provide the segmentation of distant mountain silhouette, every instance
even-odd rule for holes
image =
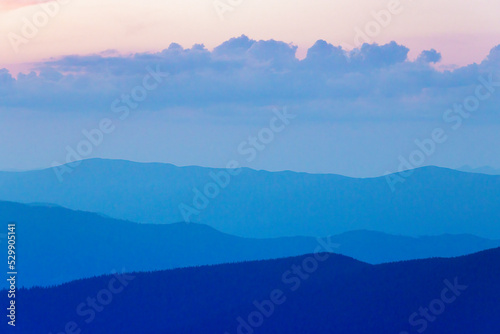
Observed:
[[[340,255],[316,254],[320,262],[312,255],[275,260],[172,270],[159,272],[126,274],[118,279],[112,275],[77,281],[49,289],[36,288],[18,291],[17,301],[19,305],[17,329],[23,333],[58,333],[68,328],[94,334],[107,333],[230,333],[279,333],[314,334],[318,333],[367,334],[394,333],[463,334],[498,334],[500,330],[500,265],[500,248],[463,257],[448,259],[428,259],[372,266]]]
[[[496,169],[492,167],[488,166],[476,167],[476,168],[466,165],[463,166],[457,169],[464,172],[473,173],[479,173],[491,175],[500,175],[500,169]]]
[[[373,264],[377,264],[407,260],[437,257],[453,257],[465,255],[492,248],[500,247],[500,240],[490,240],[470,235],[455,235],[447,234],[436,236],[432,236],[410,237],[398,235],[392,235],[378,232],[368,231],[352,231],[329,237],[329,243],[338,245],[334,252],[352,257],[361,261]]]
[[[488,238],[500,239],[498,224],[500,217],[500,176],[464,173],[436,167],[419,168],[401,183],[396,184],[394,193],[389,186],[386,177],[357,179],[334,175],[320,175],[290,172],[269,172],[244,169],[238,176],[232,176],[225,189],[216,188],[214,178],[219,178],[219,183],[225,186],[226,178],[220,176],[223,170],[198,167],[178,167],[167,164],[144,164],[118,160],[93,159],[84,161],[70,173],[65,174],[61,184],[52,169],[18,173],[0,172],[0,201],[52,203],[73,209],[102,213],[114,218],[144,223],[173,223],[185,220],[178,207],[196,209],[193,198],[200,209],[189,217],[191,221],[204,223],[226,233],[246,237],[321,236],[362,229],[413,236],[445,234],[472,234]],[[208,192],[218,196],[204,200],[194,189],[204,192],[205,185],[210,184]]]
[[[114,270],[149,271],[192,266],[286,257],[314,252],[320,243],[314,237],[289,237],[269,239],[253,239],[237,237],[222,233],[205,225],[180,223],[163,225],[134,223],[109,218],[101,215],[40,204],[30,205],[0,201],[0,219],[2,226],[10,221],[17,221],[17,250],[19,274],[19,285],[27,286],[40,285],[46,286],[108,273]],[[377,263],[431,257],[448,257],[462,255],[500,246],[500,242],[467,235],[449,235],[415,238],[389,235],[377,232],[355,231],[320,240],[328,247],[322,249],[348,255],[369,263]],[[0,287],[6,287],[6,281],[2,281]],[[5,225],[1,230],[8,231]]]

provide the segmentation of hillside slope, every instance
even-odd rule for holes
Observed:
[[[323,250],[348,255],[369,263],[374,263],[441,256],[454,256],[468,254],[481,250],[500,246],[500,242],[465,235],[412,238],[367,231],[355,231],[326,238],[297,237],[266,239],[254,239],[231,236],[204,225],[179,223],[162,225],[152,224],[140,224],[117,220],[91,213],[38,204],[34,206],[0,201],[0,219],[3,232],[7,230],[6,224],[11,221],[17,221],[17,250],[19,273],[19,286],[47,285],[58,284],[72,280],[110,273],[113,270],[148,271],[202,265],[286,257],[314,252],[318,246]],[[7,282],[3,281],[0,286],[6,287]],[[0,239],[0,246],[5,240]]]
[[[320,254],[275,260],[172,270],[163,272],[126,274],[120,277],[106,276],[73,282],[55,288],[23,290],[18,293],[19,312],[18,329],[25,333],[59,332],[67,326],[88,333],[276,333],[314,334],[318,333],[367,334],[391,333],[468,334],[474,333],[497,334],[500,330],[500,281],[500,248],[463,257],[448,259],[429,259],[372,266],[340,255]]]

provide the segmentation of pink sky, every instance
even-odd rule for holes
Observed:
[[[15,52],[8,37],[14,34],[22,36],[23,19],[31,21],[42,10],[39,4],[26,6],[39,0],[0,0],[0,34],[7,37],[0,39],[0,67],[6,67],[13,70],[27,68],[29,63],[68,54],[86,54],[115,49],[122,53],[162,50],[174,41],[188,48],[195,43],[203,43],[210,49],[230,38],[244,34],[255,39],[275,39],[298,45],[298,57],[303,57],[307,49],[319,38],[336,45],[353,46],[357,29],[363,31],[374,20],[373,13],[388,10],[393,0],[318,0],[313,3],[309,0],[243,0],[241,4],[224,13],[221,19],[214,6],[214,0],[141,0],[67,0],[39,31]],[[384,43],[394,40],[410,48],[413,57],[425,49],[434,48],[443,53],[443,65],[462,65],[481,61],[495,45],[500,44],[500,21],[497,16],[500,11],[500,0],[479,0],[472,2],[449,0],[401,0],[396,14],[391,14],[389,23],[370,38],[371,42]]]
[[[0,11],[8,11],[27,6],[35,5],[40,3],[49,2],[53,0],[3,0],[1,1],[0,2]]]

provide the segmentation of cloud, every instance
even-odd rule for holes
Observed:
[[[255,43],[255,41],[251,39],[244,35],[237,38],[232,38],[229,40],[216,47],[213,52],[214,56],[224,58],[228,60],[233,59],[240,59],[245,58],[247,52]]]
[[[442,58],[441,53],[440,53],[433,49],[429,50],[425,50],[418,56],[417,61],[419,61],[427,63],[435,63],[440,62]]]
[[[347,68],[346,67],[348,64],[349,57],[348,53],[339,46],[334,46],[330,44],[323,40],[319,40],[308,50],[306,59],[302,62],[311,70],[317,71],[319,70],[336,71],[340,71]]]
[[[5,70],[0,70],[0,106],[15,109],[33,109],[54,112],[81,112],[92,111],[109,112],[112,102],[142,82],[148,68],[159,68],[169,75],[158,89],[150,93],[149,98],[140,104],[142,110],[166,110],[173,107],[202,109],[209,113],[224,110],[227,117],[238,117],[238,112],[230,113],[231,107],[250,108],[271,105],[287,105],[308,110],[312,118],[330,119],[363,115],[371,117],[427,117],[430,112],[439,113],[455,101],[461,101],[476,83],[479,75],[486,73],[498,73],[500,62],[500,47],[494,48],[482,63],[469,65],[452,71],[439,72],[431,64],[440,61],[441,55],[435,50],[424,51],[414,62],[407,58],[409,49],[394,42],[383,45],[365,44],[355,51],[348,51],[319,39],[308,51],[305,60],[296,59],[296,46],[276,40],[259,41],[241,36],[226,41],[211,52],[199,43],[188,49],[174,43],[161,52],[120,55],[112,50],[92,55],[72,55],[36,64],[31,74],[21,74],[15,79]]]
[[[393,65],[404,62],[407,58],[409,49],[404,46],[398,44],[394,42],[381,46],[377,44],[363,44],[360,48],[350,52],[350,58],[352,63],[356,66],[365,68],[369,70],[373,68],[379,68]]]
[[[497,46],[491,49],[488,55],[485,60],[481,63],[481,67],[493,72],[495,71],[498,72],[500,67],[500,45]]]

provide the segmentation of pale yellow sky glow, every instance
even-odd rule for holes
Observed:
[[[214,0],[63,0],[58,11],[29,38],[25,38],[22,31],[27,21],[33,22],[34,16],[43,21],[41,4],[26,6],[24,4],[37,1],[3,1],[0,8],[0,66],[15,70],[23,64],[68,54],[86,54],[115,49],[122,53],[154,51],[162,50],[174,41],[188,48],[196,43],[204,43],[209,50],[230,38],[245,34],[254,39],[275,39],[295,44],[299,47],[298,56],[303,57],[307,49],[318,39],[323,39],[333,44],[347,47],[355,45],[356,29],[366,31],[366,25],[374,21],[372,11],[388,10],[394,0],[242,0],[240,4],[223,13],[221,18],[214,5]],[[410,58],[427,49],[434,48],[442,53],[444,65],[456,64],[461,65],[481,61],[495,45],[500,44],[500,1],[494,0],[461,1],[451,0],[401,0],[396,14],[391,15],[390,22],[370,37],[370,42],[385,43],[393,40],[410,48]],[[14,35],[24,38],[16,53],[11,44]],[[49,2],[53,7],[57,2]],[[219,1],[228,4],[228,0]]]

